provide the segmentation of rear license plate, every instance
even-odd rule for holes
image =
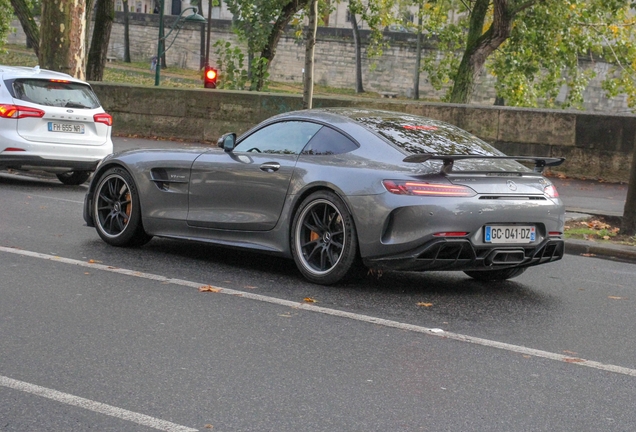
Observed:
[[[534,226],[507,226],[487,225],[485,228],[485,242],[490,243],[530,243],[535,241],[536,234],[536,230]]]
[[[49,122],[48,125],[48,131],[53,132],[59,132],[72,133],[85,134],[85,126],[82,124],[63,123]]]

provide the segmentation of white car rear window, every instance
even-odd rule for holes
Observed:
[[[100,106],[99,101],[89,86],[81,83],[53,80],[31,79],[17,79],[12,82],[13,97],[21,100],[47,106],[93,109]]]

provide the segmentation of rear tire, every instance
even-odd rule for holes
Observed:
[[[142,224],[140,203],[137,189],[133,179],[127,171],[121,168],[111,168],[100,177],[94,192],[93,201],[93,214],[94,224],[99,235],[106,243],[115,246],[140,246],[150,241],[153,237],[145,232]]]
[[[474,279],[480,281],[501,281],[513,278],[519,276],[525,272],[527,268],[525,267],[519,267],[515,268],[512,268],[496,270],[474,271],[465,271],[464,273]]]
[[[298,268],[305,278],[314,283],[325,285],[334,284],[352,275],[357,258],[358,241],[353,219],[345,204],[335,193],[328,191],[320,191],[312,194],[303,201],[294,216],[291,235],[291,251]]]
[[[71,171],[66,173],[56,174],[56,176],[60,182],[66,185],[79,185],[85,183],[91,175],[91,171]]]

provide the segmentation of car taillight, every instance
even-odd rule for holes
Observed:
[[[17,119],[29,117],[33,117],[40,118],[44,116],[45,112],[42,110],[35,108],[28,107],[9,104],[0,104],[0,117],[5,118],[10,118]]]
[[[544,188],[544,192],[548,197],[553,198],[558,198],[559,196],[559,194],[555,186],[553,185],[549,185]]]
[[[99,114],[95,114],[94,117],[94,121],[97,123],[102,123],[107,125],[108,126],[112,126],[113,122],[112,117],[110,114],[105,113],[101,113]]]
[[[460,185],[440,184],[419,182],[390,180],[384,180],[383,183],[386,189],[391,193],[401,195],[429,196],[452,197],[471,197],[476,195],[475,191],[468,187]]]

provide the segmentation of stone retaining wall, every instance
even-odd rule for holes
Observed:
[[[384,99],[379,100],[341,97],[328,98],[314,98],[314,107],[349,106],[383,109],[421,115],[452,123],[478,136],[508,154],[565,157],[567,163],[552,172],[560,172],[575,178],[592,178],[615,182],[627,182],[636,139],[636,115],[607,115],[573,112],[470,105],[440,104]],[[293,95],[214,90],[179,89],[92,83],[104,107],[114,118],[114,133],[214,142],[223,133],[231,131],[241,133],[272,115],[302,108],[302,97]]]

